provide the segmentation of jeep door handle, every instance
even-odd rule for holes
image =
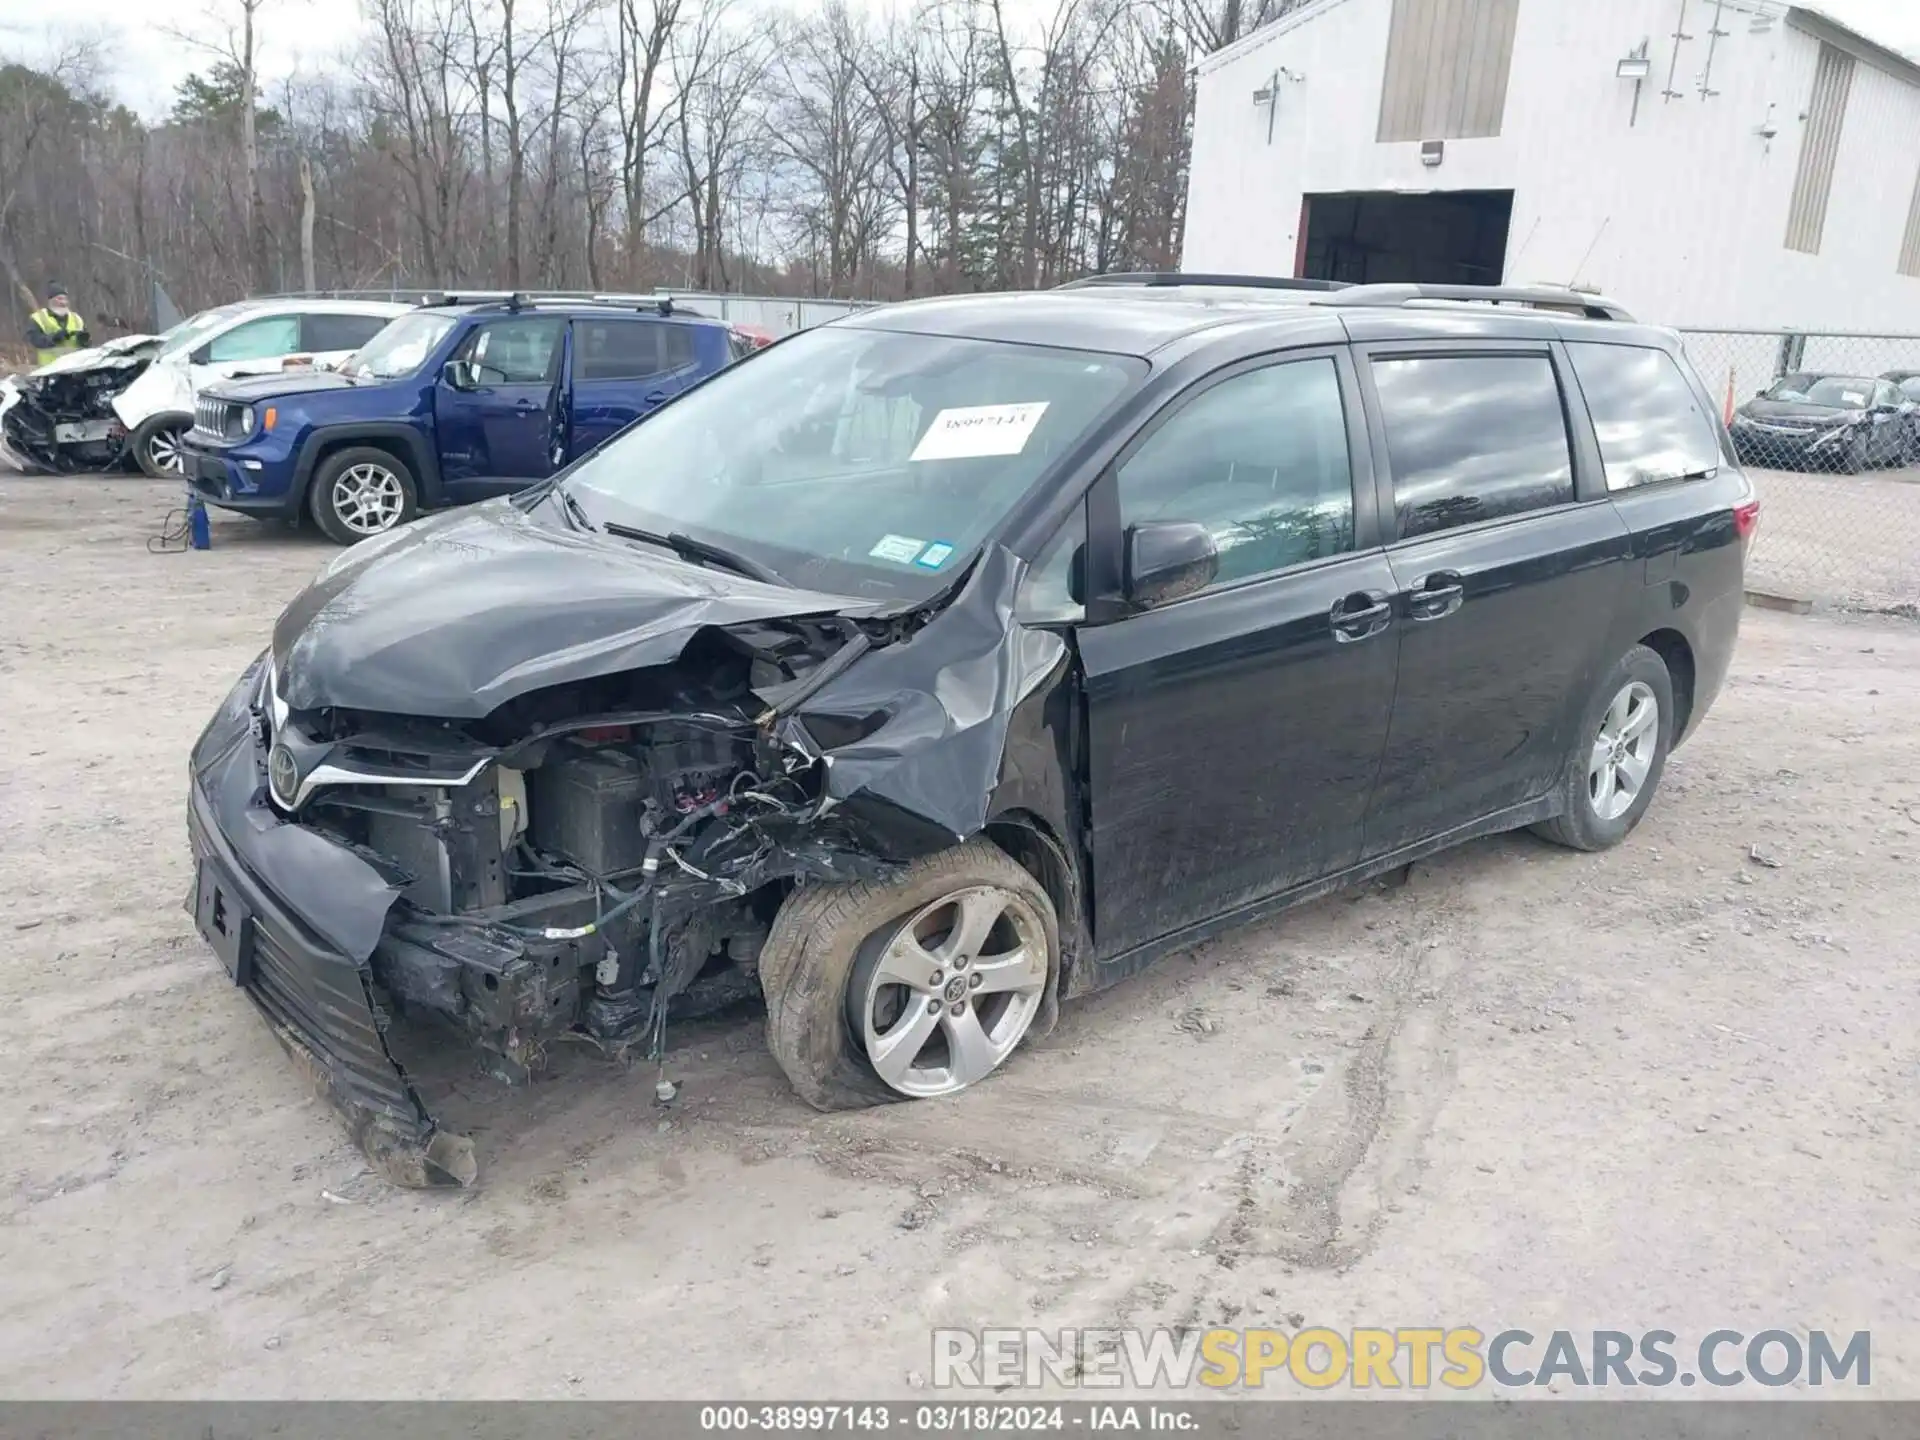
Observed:
[[[515,411],[524,414],[528,414],[544,410],[544,406],[532,400],[524,398],[515,402]]]
[[[1417,581],[1408,593],[1408,612],[1411,618],[1418,621],[1434,620],[1451,614],[1459,609],[1464,599],[1464,579],[1455,571],[1437,571]]]
[[[1389,596],[1385,592],[1358,591],[1341,598],[1330,607],[1329,618],[1335,641],[1349,643],[1370,638],[1383,632],[1391,622],[1392,610]]]
[[[671,397],[669,392],[662,390],[652,390],[643,396],[643,403],[649,407],[656,407],[664,403]]]

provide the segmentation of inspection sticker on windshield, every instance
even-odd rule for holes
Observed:
[[[880,539],[868,553],[870,557],[906,564],[915,561],[927,544],[922,540],[888,533]]]
[[[1047,409],[1048,401],[944,409],[937,413],[909,458],[911,462],[1012,455],[1019,454]]]
[[[939,569],[951,556],[957,547],[945,542],[935,542],[926,546],[914,562],[917,566],[930,569]]]

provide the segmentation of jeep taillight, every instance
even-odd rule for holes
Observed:
[[[1755,499],[1733,507],[1733,515],[1737,535],[1743,540],[1751,538],[1757,528],[1760,509],[1759,501]]]

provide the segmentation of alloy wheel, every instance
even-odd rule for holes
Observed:
[[[400,519],[406,498],[399,477],[392,471],[377,464],[363,463],[348,467],[334,479],[331,489],[331,504],[342,525],[357,535],[375,535],[390,528]]]
[[[1030,1027],[1042,1004],[1049,969],[1044,925],[1028,900],[1011,890],[991,885],[963,889],[927,905],[899,926],[881,950],[855,969],[848,994],[849,1022],[875,1072],[888,1087],[903,1095],[918,1098],[952,1094],[982,1079],[1011,1054]]]
[[[1592,747],[1588,777],[1588,797],[1595,814],[1603,821],[1614,821],[1627,812],[1637,800],[1651,770],[1659,737],[1659,705],[1652,688],[1644,682],[1635,680],[1621,689],[1605,711]]]
[[[182,462],[180,448],[181,430],[163,427],[154,431],[147,439],[147,455],[154,469],[169,475],[182,474]]]

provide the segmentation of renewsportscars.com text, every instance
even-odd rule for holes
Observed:
[[[1503,1387],[1607,1387],[1868,1386],[1871,1382],[1871,1333],[1714,1330],[1692,1341],[1665,1330],[1532,1331],[1461,1326],[1283,1330],[1258,1328],[1197,1330],[1035,1329],[935,1330],[930,1383],[936,1388],[1009,1390],[1014,1388],[1251,1389],[1270,1387],[1469,1390],[1491,1383]]]

